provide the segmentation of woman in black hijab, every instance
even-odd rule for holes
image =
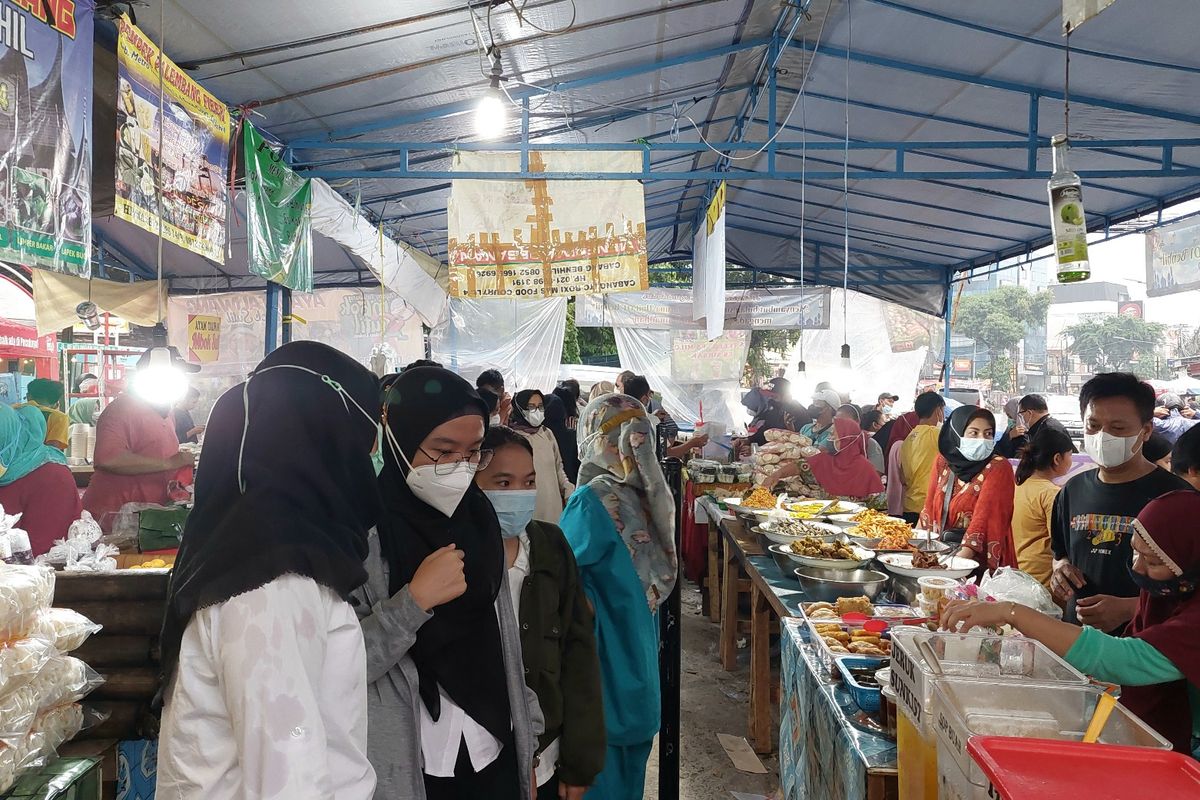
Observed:
[[[519,635],[507,585],[502,539],[496,513],[473,479],[476,471],[490,462],[491,453],[480,450],[490,411],[476,389],[455,374],[440,368],[418,367],[401,374],[385,397],[385,464],[379,481],[384,503],[377,534],[369,537],[368,582],[356,595],[367,646],[367,676],[372,685],[369,755],[379,775],[378,799],[494,798],[498,800],[522,800],[529,797],[536,730],[542,724],[534,697],[525,685]]]
[[[378,385],[375,376],[344,354],[317,342],[300,342],[282,346],[263,361],[246,382],[226,392],[212,409],[196,485],[195,506],[188,520],[172,578],[161,642],[166,698],[160,740],[158,778],[161,797],[194,799],[223,797],[290,798],[315,797],[372,798],[376,779],[366,756],[367,695],[363,638],[347,596],[366,579],[367,534],[381,509],[372,458],[379,444]]]

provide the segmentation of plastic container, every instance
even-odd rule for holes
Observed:
[[[1011,636],[1006,637],[928,631],[916,626],[900,626],[892,629],[892,682],[900,712],[897,724],[899,791],[900,800],[936,800],[938,796],[937,744],[933,730],[931,709],[938,667],[944,674],[979,681],[1088,686],[1088,679],[1034,639]],[[932,666],[928,664],[922,642],[938,663]]]
[[[1200,797],[1200,764],[1183,754],[1112,745],[1038,740],[1015,737],[984,737],[973,737],[968,743],[968,753],[992,784],[993,796],[1002,800],[1072,800],[1085,797],[1091,800],[1126,800],[1139,797],[1184,798]]]
[[[849,690],[860,709],[868,713],[879,712],[881,700],[881,690],[877,687],[864,686],[857,681],[850,669],[867,669],[873,672],[877,670],[881,662],[878,658],[862,657],[841,657],[834,660],[835,665],[845,687]]]
[[[959,586],[961,582],[956,580],[939,576],[924,576],[917,579],[922,598],[929,602],[936,603]]]
[[[971,736],[1006,736],[1058,741],[1081,741],[1103,690],[1091,686],[979,682],[971,679],[945,678],[936,683],[934,704],[940,799],[945,800],[988,800],[990,781],[966,750]],[[1100,743],[1170,751],[1171,744],[1121,705],[1117,703],[1100,735]],[[1081,792],[1078,797],[1090,797]]]

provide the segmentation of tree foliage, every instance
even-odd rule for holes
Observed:
[[[1155,348],[1161,342],[1165,328],[1162,324],[1120,315],[1108,315],[1101,318],[1085,320],[1066,328],[1064,332],[1071,340],[1068,351],[1095,371],[1116,371],[1127,370],[1136,362],[1153,365]]]
[[[772,376],[773,368],[768,359],[769,354],[776,353],[787,354],[791,347],[800,339],[800,330],[752,330],[747,365],[751,380],[756,384]]]
[[[616,357],[617,351],[613,329],[609,327],[577,327],[575,323],[575,299],[571,298],[568,302],[567,320],[564,334],[563,363],[593,363]]]
[[[1033,293],[1019,286],[1003,286],[987,292],[969,295],[962,299],[955,320],[954,328],[956,333],[971,338],[985,346],[992,355],[1008,354],[1024,338],[1027,327],[1034,327],[1045,322],[1052,295],[1048,292]]]

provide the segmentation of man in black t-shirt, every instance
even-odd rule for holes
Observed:
[[[1055,564],[1050,586],[1056,598],[1067,602],[1066,619],[1119,635],[1135,613],[1139,591],[1128,572],[1132,560],[1131,537],[1133,521],[1147,503],[1167,492],[1191,488],[1186,482],[1148,461],[1141,451],[1153,431],[1154,389],[1127,373],[1099,373],[1081,389],[1080,404],[1085,426],[1084,450],[1100,467],[1072,477],[1055,501],[1051,530]]]

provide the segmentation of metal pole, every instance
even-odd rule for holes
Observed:
[[[284,286],[280,291],[281,297],[281,343],[286,344],[292,341],[292,290]]]
[[[952,271],[946,270],[945,289],[946,293],[944,311],[945,322],[944,327],[944,343],[943,374],[944,378],[943,395],[949,397],[951,361],[950,355],[951,347],[951,326],[953,310],[953,292]]]
[[[264,355],[269,355],[278,345],[279,319],[279,301],[280,285],[268,281],[266,291],[265,339]]]
[[[681,652],[681,585],[683,580],[681,568],[674,589],[660,609],[660,640],[659,655],[661,706],[661,718],[659,740],[659,800],[679,800],[680,762]],[[682,480],[682,462],[677,457],[662,458],[661,464],[675,501],[675,551],[680,552],[684,492]],[[666,451],[660,448],[660,458]]]

